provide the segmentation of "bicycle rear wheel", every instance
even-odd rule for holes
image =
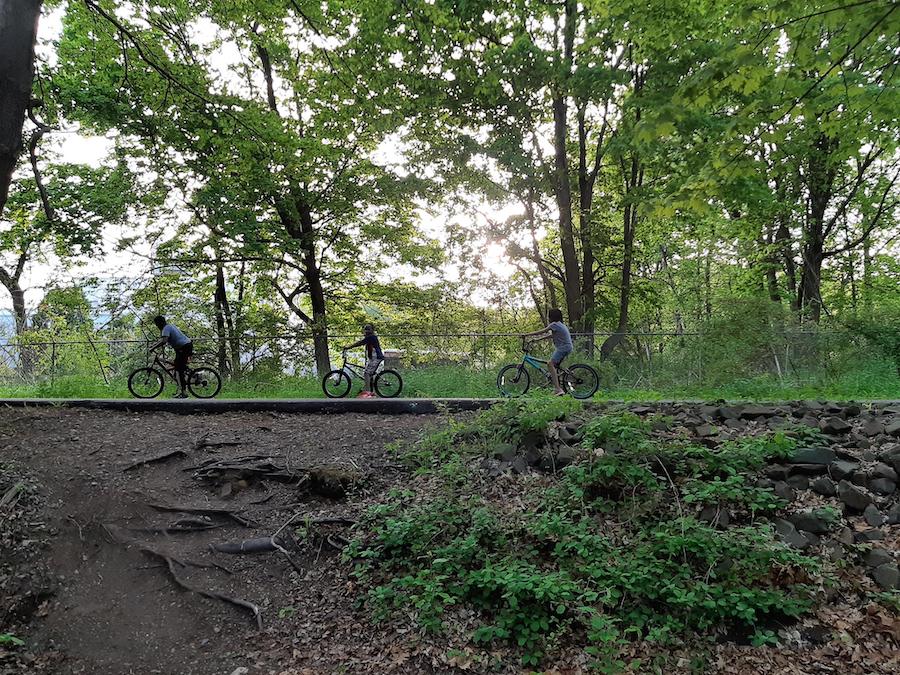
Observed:
[[[400,374],[394,370],[386,369],[379,373],[374,380],[374,388],[379,397],[392,398],[399,396],[402,390],[403,383]]]
[[[328,398],[344,398],[350,391],[352,384],[350,377],[342,370],[332,370],[323,378],[322,385],[323,391]]]
[[[592,397],[597,391],[599,387],[599,376],[593,368],[585,364],[574,364],[565,371],[564,389],[570,393],[575,399],[586,399]]]
[[[530,376],[528,372],[522,364],[510,364],[501,369],[497,378],[497,385],[501,395],[505,397],[516,397],[524,395],[528,390],[530,386]]]
[[[209,367],[199,367],[188,372],[188,388],[193,395],[197,398],[204,399],[212,398],[218,394],[221,388],[221,378],[217,371]]]
[[[156,397],[162,392],[164,385],[164,379],[163,374],[153,368],[146,367],[134,370],[129,376],[128,381],[128,389],[133,396],[140,399],[151,399]]]

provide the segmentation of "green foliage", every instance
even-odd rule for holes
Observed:
[[[12,634],[8,633],[0,633],[0,646],[20,647],[25,645],[25,642],[21,639]]]
[[[551,487],[520,482],[521,499],[513,503],[481,496],[478,487],[484,479],[466,461],[464,438],[510,438],[511,417],[528,427],[545,425],[559,417],[554,401],[546,401],[544,413],[535,405],[480,417],[474,425],[452,424],[425,439],[431,452],[443,451],[443,461],[426,474],[431,486],[425,496],[412,489],[392,492],[385,502],[369,510],[346,556],[356,563],[355,572],[368,590],[368,606],[382,620],[398,611],[409,612],[428,630],[441,631],[450,607],[463,606],[477,611],[478,623],[471,635],[473,642],[507,641],[520,648],[524,665],[537,666],[560,635],[581,635],[586,649],[605,667],[616,667],[620,647],[630,639],[675,642],[691,631],[705,632],[722,626],[749,630],[758,644],[771,641],[774,635],[767,626],[772,617],[798,617],[812,607],[818,563],[776,542],[770,526],[755,521],[720,532],[681,510],[694,504],[723,503],[738,505],[753,514],[778,508],[781,504],[770,491],[750,487],[749,478],[765,460],[788,451],[794,441],[781,434],[736,443],[720,452],[680,445],[650,444],[645,423],[630,414],[598,416],[588,422],[590,445],[617,442],[623,450],[584,460],[566,468]],[[686,456],[665,475],[653,461],[678,455],[687,449]],[[793,575],[795,583],[780,583],[781,575]]]

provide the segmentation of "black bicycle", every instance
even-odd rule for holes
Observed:
[[[352,383],[355,378],[364,381],[364,365],[348,362],[346,351],[342,353],[343,362],[340,368],[332,370],[322,380],[322,390],[328,398],[341,398],[348,395],[352,387]],[[383,368],[383,361],[379,371],[374,377],[373,387],[378,396],[385,398],[393,398],[399,396],[402,390],[403,383],[400,374],[394,370]]]
[[[548,385],[552,382],[548,367],[548,361],[533,357],[530,353],[530,343],[523,338],[522,342],[523,358],[521,363],[504,366],[498,374],[497,383],[500,393],[505,397],[516,397],[524,395],[529,390],[531,383],[531,377],[526,366],[530,366],[543,376],[543,383]],[[577,399],[587,399],[594,395],[599,387],[599,375],[590,365],[578,363],[567,367],[560,366],[557,370],[561,387]]]
[[[160,395],[164,388],[166,374],[178,385],[178,377],[174,363],[161,358],[158,349],[154,354],[153,363],[149,366],[136,369],[128,377],[128,388],[131,394],[137,398],[144,399],[151,399]],[[215,397],[221,389],[222,382],[219,373],[213,368],[206,366],[202,366],[195,368],[188,368],[186,373],[187,379],[187,388],[194,397],[202,399],[207,399]]]

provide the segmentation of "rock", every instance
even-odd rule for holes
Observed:
[[[520,447],[525,451],[542,447],[545,443],[545,437],[542,431],[533,430],[526,433],[522,438],[520,442]]]
[[[706,421],[710,421],[716,417],[719,406],[712,404],[705,404],[698,407],[698,412]]]
[[[809,480],[807,476],[803,475],[794,475],[788,477],[787,482],[790,486],[798,490],[805,490],[809,489]]]
[[[803,550],[809,547],[810,543],[808,539],[797,530],[792,522],[779,518],[773,521],[773,522],[778,539],[791,547]]]
[[[869,475],[875,478],[884,478],[896,482],[898,478],[898,474],[893,468],[882,462],[878,462],[869,472]]]
[[[896,564],[886,564],[880,566],[874,570],[873,577],[877,584],[882,588],[886,590],[892,590],[900,588],[900,570]]]
[[[512,460],[511,464],[511,468],[514,473],[519,474],[524,474],[528,472],[529,466],[526,460],[523,456],[517,456]]]
[[[823,547],[823,553],[828,560],[832,562],[839,562],[845,558],[845,553],[843,545],[836,541],[827,541]]]
[[[717,528],[726,528],[730,522],[730,515],[726,508],[715,506],[708,506],[703,508],[699,516],[699,520],[706,522]]]
[[[343,498],[355,486],[363,482],[364,477],[360,472],[336,466],[322,466],[310,470],[305,486],[313,494],[331,498]]]
[[[896,490],[896,484],[894,481],[884,478],[873,478],[867,481],[867,486],[871,491],[881,495],[892,495]]]
[[[886,524],[893,525],[900,524],[900,503],[899,503],[892,506],[888,511],[886,515]]]
[[[752,404],[744,406],[740,413],[740,417],[744,419],[753,419],[771,417],[777,413],[776,409],[771,407]]]
[[[840,435],[848,432],[853,428],[850,424],[844,420],[838,417],[829,417],[819,421],[819,427],[822,432],[831,435]]]
[[[842,544],[847,545],[851,545],[855,543],[854,533],[852,529],[845,526],[839,531],[835,537],[835,540]]]
[[[793,502],[796,498],[796,493],[794,489],[784,481],[777,481],[771,488],[775,495],[788,502]]]
[[[739,407],[721,406],[716,410],[716,418],[723,420],[736,420],[741,417],[741,411]]]
[[[865,462],[873,462],[877,459],[877,455],[870,449],[866,449],[861,453],[860,458]]]
[[[480,464],[480,468],[491,478],[495,478],[503,473],[502,469],[500,468],[501,464],[498,460],[491,458],[483,458]]]
[[[869,543],[873,541],[879,541],[884,539],[884,532],[879,529],[871,529],[860,532],[854,533],[853,537],[854,543],[858,543],[862,544]]]
[[[799,420],[799,423],[805,426],[818,429],[819,427],[819,419],[811,415],[806,415]]]
[[[828,471],[831,477],[836,480],[842,480],[852,476],[859,466],[858,463],[844,460],[838,460],[829,465]]]
[[[524,457],[526,462],[530,466],[535,467],[539,465],[541,461],[542,457],[541,453],[536,449],[531,448],[525,451]]]
[[[886,462],[895,457],[900,457],[900,444],[893,444],[884,448],[880,456]]]
[[[799,533],[806,538],[810,546],[818,546],[821,541],[820,537],[814,533],[805,530],[799,529],[798,530]]]
[[[835,523],[835,519],[830,511],[822,509],[815,510],[796,513],[787,516],[787,520],[793,524],[797,529],[816,534],[824,534],[830,531]]]
[[[852,484],[858,487],[866,487],[869,479],[868,475],[862,472],[857,472],[852,475],[849,480]]]
[[[768,467],[764,470],[764,474],[768,477],[774,480],[786,480],[790,474],[790,468],[782,465],[776,464]]]
[[[900,437],[900,419],[895,419],[885,425],[884,429],[884,433],[894,437]]]
[[[583,426],[572,424],[567,424],[558,428],[559,439],[566,443],[576,443],[581,441],[583,437]]]
[[[838,460],[837,456],[835,452],[829,448],[825,447],[807,447],[796,449],[787,461],[791,464],[822,465],[828,465]]]
[[[887,551],[880,548],[873,547],[870,551],[863,555],[863,561],[866,566],[874,568],[893,562],[893,556]]]
[[[838,485],[837,492],[839,498],[846,506],[857,511],[862,512],[868,505],[872,503],[872,497],[862,490],[855,486],[845,480],[841,480]]]
[[[555,454],[555,461],[557,469],[563,468],[571,464],[576,458],[576,449],[569,447],[561,447]]]
[[[835,496],[837,492],[835,483],[829,478],[824,476],[818,478],[811,482],[810,487],[811,490],[820,495],[828,497]]]
[[[734,430],[743,430],[746,426],[746,424],[738,419],[728,419],[724,421],[723,425],[728,428]]]
[[[863,516],[867,524],[873,527],[879,527],[884,524],[884,517],[874,504],[870,504],[864,509]]]
[[[492,456],[496,460],[509,462],[513,460],[517,454],[517,450],[514,445],[507,443],[499,444],[493,449]]]
[[[884,427],[882,423],[873,419],[864,423],[861,430],[862,434],[868,437],[876,436],[884,432]]]
[[[705,423],[699,425],[695,427],[694,432],[698,437],[705,438],[714,436],[718,435],[718,430],[713,426],[709,424]]]
[[[851,404],[844,407],[842,412],[845,419],[847,418],[859,416],[861,414],[862,410],[860,406],[856,404]]]
[[[825,473],[827,472],[827,466],[823,464],[795,464],[790,467],[792,475],[800,474],[813,476]]]
[[[775,430],[781,429],[783,427],[787,424],[787,420],[783,417],[779,416],[773,416],[767,420],[767,425],[770,429]]]

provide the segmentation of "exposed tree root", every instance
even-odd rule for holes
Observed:
[[[214,507],[183,505],[171,505],[156,503],[147,503],[150,507],[158,511],[171,512],[192,513],[206,515],[225,517],[229,518],[246,527],[252,526],[252,522],[240,515],[241,511],[218,507]]]
[[[182,450],[175,450],[153,456],[140,459],[122,468],[122,471],[130,471],[147,464],[156,463],[179,457],[187,457],[187,453]]]

